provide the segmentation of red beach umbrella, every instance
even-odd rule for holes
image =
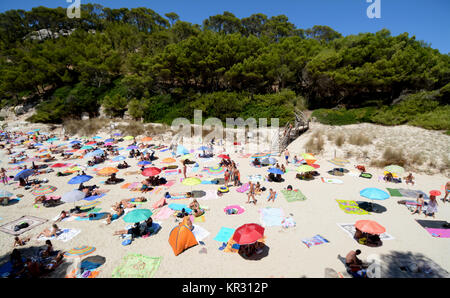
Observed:
[[[50,167],[53,168],[58,168],[67,166],[67,164],[59,163],[55,163],[57,164],[54,164]]]
[[[437,196],[441,195],[441,192],[438,190],[432,190],[431,192],[430,190],[430,195],[433,196]]]
[[[251,224],[245,224],[234,231],[233,240],[237,243],[241,245],[250,244],[255,242],[264,237],[264,232],[265,228],[259,225],[254,223],[249,223]]]
[[[217,156],[220,158],[227,159],[231,159],[230,158],[228,155],[222,154]]]
[[[151,167],[147,168],[142,171],[142,175],[145,176],[153,176],[157,175],[161,173],[161,169],[154,167]]]
[[[383,234],[386,230],[386,229],[375,221],[367,220],[360,220],[355,223],[355,227],[359,229],[360,231],[365,232],[371,234],[378,234],[376,235]]]

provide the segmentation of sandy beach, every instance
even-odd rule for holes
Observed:
[[[415,198],[393,197],[377,203],[385,207],[388,211],[366,215],[347,214],[338,207],[337,200],[370,201],[359,194],[360,190],[369,187],[382,189],[393,188],[420,190],[428,194],[432,190],[439,190],[444,193],[443,187],[450,177],[438,173],[430,175],[413,171],[415,186],[380,181],[378,177],[383,175],[383,170],[373,168],[365,164],[368,172],[373,175],[372,179],[360,178],[354,166],[361,163],[356,157],[348,158],[350,162],[346,167],[350,172],[341,177],[330,176],[327,171],[337,167],[328,161],[333,158],[334,148],[328,147],[326,152],[316,155],[319,175],[312,181],[302,181],[295,178],[297,165],[290,163],[282,183],[262,181],[262,186],[274,189],[278,194],[275,202],[267,202],[268,190],[257,197],[257,204],[246,204],[247,194],[236,192],[236,187],[230,187],[230,192],[217,199],[199,200],[201,207],[206,207],[205,222],[193,222],[211,233],[203,240],[204,245],[197,245],[175,256],[168,242],[170,231],[178,225],[175,215],[163,220],[155,220],[163,227],[155,236],[135,239],[131,245],[123,246],[121,237],[113,235],[114,231],[123,229],[129,225],[120,218],[107,225],[102,221],[63,221],[58,224],[60,228],[78,229],[82,231],[68,242],[52,240],[55,249],[66,250],[87,244],[96,248],[94,255],[103,256],[107,260],[99,269],[99,277],[111,277],[115,268],[121,264],[123,258],[131,253],[162,258],[160,265],[153,277],[182,277],[203,278],[226,277],[234,278],[247,277],[265,278],[270,277],[324,277],[325,268],[331,268],[345,277],[350,277],[338,255],[345,257],[350,250],[361,249],[360,259],[365,260],[372,255],[381,261],[381,277],[400,277],[413,276],[399,269],[402,265],[421,262],[434,268],[434,276],[449,277],[450,267],[450,238],[433,237],[415,219],[425,219],[425,215],[412,215],[406,206],[396,203],[401,199],[415,200]],[[259,260],[246,260],[238,254],[218,250],[222,243],[212,240],[222,227],[235,228],[247,223],[262,224],[259,211],[263,208],[281,208],[286,216],[291,216],[296,223],[295,227],[270,226],[265,228],[265,243],[268,248],[268,254]],[[23,196],[17,204],[0,207],[0,226],[26,215],[42,218],[48,221],[20,235],[20,237],[35,236],[45,228],[50,228],[52,221],[61,211],[70,209],[75,204],[67,203],[52,208],[34,207],[34,197],[29,190],[17,187],[17,182],[10,181],[3,189]],[[138,197],[140,193],[121,188],[124,183],[141,182],[144,178],[141,174],[125,175],[126,171],[139,171],[138,159],[126,158],[131,168],[118,170],[117,177],[124,178],[126,182],[115,185],[104,185],[105,177],[98,176],[92,168],[87,167],[86,174],[94,176],[87,184],[110,190],[105,196],[99,199],[101,212],[111,212],[111,205],[123,199]],[[353,223],[362,219],[373,220],[384,226],[393,239],[383,241],[382,247],[370,247],[359,244],[339,227],[337,223]],[[201,184],[190,187],[181,184],[182,174],[164,176],[169,180],[174,180],[175,184],[169,188],[143,195],[148,200],[139,207],[148,209],[166,193],[178,193],[194,190],[217,191],[218,186]],[[243,158],[239,153],[227,152],[236,163],[241,174],[241,181],[246,184],[249,175],[259,174],[264,178],[267,174],[267,167],[255,168],[250,164],[251,158]],[[35,178],[50,180],[47,184],[58,188],[52,195],[62,195],[77,187],[66,182],[77,174],[58,178],[55,172],[40,175]],[[206,162],[199,158],[194,158],[199,164],[200,171],[192,172],[192,166],[188,167],[187,176],[202,175],[201,179],[217,178],[201,171],[202,167],[217,166],[220,161],[220,148],[216,147],[215,157]],[[13,248],[14,236],[0,231],[0,265],[7,261]],[[280,191],[289,185],[300,190],[308,198],[303,201],[288,202]],[[305,152],[303,146],[312,132],[308,132],[289,146],[291,157]],[[450,203],[443,204],[439,195],[437,217],[426,219],[449,221],[450,217]],[[319,234],[330,242],[308,247],[301,241]],[[239,205],[245,208],[245,212],[238,215],[227,215],[223,209],[229,205]],[[72,259],[68,259],[51,277],[63,277],[71,268]],[[160,162],[165,158],[172,156],[170,150],[163,152],[156,150],[157,159],[152,166],[161,167],[167,165]],[[442,135],[441,151],[448,156],[450,145],[449,136]],[[341,179],[343,184],[330,184],[322,182],[321,177]],[[124,149],[133,141],[124,141],[116,145],[125,148],[119,152],[127,157],[129,150]],[[2,167],[10,167],[8,158],[1,149]],[[33,239],[25,247],[44,245],[44,242]],[[106,161],[97,168],[117,166],[117,162]],[[86,167],[88,158],[69,161]],[[167,201],[189,205],[190,199]],[[274,156],[280,164],[285,163],[284,156]],[[111,136],[105,133],[100,133],[101,141]],[[181,168],[180,158],[177,158],[176,165]],[[16,175],[17,171],[8,171],[8,175]],[[55,145],[69,142],[55,141]],[[82,200],[77,205],[88,203]],[[376,136],[380,143],[382,137]],[[385,128],[392,131],[397,128]]]

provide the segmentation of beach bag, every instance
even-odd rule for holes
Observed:
[[[18,225],[15,226],[14,229],[15,232],[19,231],[21,229],[28,227],[29,225],[29,224],[25,222],[23,223],[22,223]]]
[[[372,178],[372,174],[368,173],[362,173],[361,172],[360,177],[370,179]]]
[[[363,237],[364,238],[360,238],[358,241],[359,244],[361,244],[365,245],[367,242],[367,238]]]

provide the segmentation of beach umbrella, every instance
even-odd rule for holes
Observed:
[[[129,146],[126,148],[127,150],[138,149],[138,147],[134,145],[130,146]]]
[[[162,160],[162,163],[172,163],[176,161],[174,158],[169,158],[171,157],[167,158],[166,158]]]
[[[144,142],[148,142],[152,141],[152,138],[150,137],[144,137],[144,139],[143,137],[141,141]]]
[[[81,247],[76,247],[64,253],[64,257],[80,257],[88,255],[94,252],[96,249],[95,247],[87,246],[79,246]]]
[[[73,190],[62,195],[61,200],[62,201],[67,203],[74,202],[81,200],[85,198],[85,193],[81,191],[77,190]]]
[[[205,146],[202,146],[196,150],[206,151],[210,151],[212,149],[209,147]]]
[[[106,167],[101,169],[96,173],[99,175],[110,175],[114,173],[117,173],[119,170],[116,168],[110,167]]]
[[[103,145],[106,146],[111,146],[114,144],[111,142],[107,142]]]
[[[230,159],[230,157],[229,156],[224,154],[222,154],[218,155],[219,158],[226,159]]]
[[[93,149],[93,147],[88,145],[86,145],[82,147],[80,148],[86,150],[89,149]]]
[[[93,139],[100,139],[102,138],[98,136],[94,136]]]
[[[100,156],[104,154],[104,151],[100,149],[93,151],[86,154],[85,157],[98,156]]]
[[[130,140],[134,139],[134,137],[129,135],[130,136],[126,136],[122,139],[126,140]]]
[[[73,172],[86,170],[87,169],[83,166],[76,166],[72,167],[66,170],[69,172]]]
[[[359,229],[361,231],[366,233],[379,235],[384,233],[386,231],[385,227],[382,226],[378,223],[374,221],[368,220],[360,220],[355,223],[355,228]]]
[[[441,195],[441,192],[438,190],[432,190],[431,192],[430,190],[430,195],[433,196],[437,196]]]
[[[14,176],[14,181],[19,181],[21,178],[24,179],[32,175],[33,173],[34,175],[34,170],[32,169],[26,169],[16,174],[15,178]]]
[[[346,164],[350,162],[349,161],[345,159],[334,158],[334,159],[328,161],[331,163],[338,166],[342,166],[342,167],[346,165]]]
[[[269,168],[268,171],[269,173],[278,174],[284,174],[284,173],[281,169],[275,168]]]
[[[268,156],[270,156],[270,153],[256,153],[252,155],[251,158],[260,158]]]
[[[126,214],[123,218],[124,221],[128,223],[134,223],[144,221],[148,219],[153,214],[151,210],[147,209],[134,209]]]
[[[43,185],[45,186],[41,186],[35,189],[31,192],[33,195],[38,196],[47,194],[52,193],[57,189],[56,187],[49,185]]]
[[[67,164],[61,163],[58,163],[54,164],[50,167],[53,168],[59,168],[68,166]]]
[[[52,142],[57,141],[60,139],[56,138],[51,138],[46,141],[48,142]]]
[[[249,223],[251,224],[245,224],[236,229],[233,235],[232,239],[237,243],[240,245],[250,244],[255,242],[264,237],[264,232],[265,228],[259,225],[254,223]]]
[[[82,142],[78,140],[73,140],[75,141],[71,141],[70,144],[77,144]]]
[[[106,139],[105,142],[114,142],[114,139],[112,138],[108,138],[110,139]]]
[[[187,154],[183,155],[180,159],[183,160],[188,159],[192,159],[193,158],[192,154]]]
[[[0,190],[0,198],[8,197],[8,198],[13,196],[13,194],[5,190]]]
[[[87,210],[92,208],[100,204],[100,201],[93,201],[91,202],[86,204],[82,206],[80,206],[80,209],[83,210]]]
[[[360,195],[369,199],[374,200],[385,200],[389,198],[390,196],[388,193],[380,189],[376,188],[366,188],[360,191]]]
[[[262,160],[261,163],[263,164],[267,164],[272,165],[276,163],[278,161],[274,158],[266,158]]]
[[[121,133],[114,133],[113,136],[121,136]]]
[[[144,160],[142,161],[141,161],[137,164],[140,165],[147,165],[151,164],[151,162]]]
[[[309,153],[305,153],[303,154],[302,155],[303,159],[305,160],[308,165],[311,165],[315,163],[316,162],[316,158],[311,154]]]
[[[43,146],[43,144],[41,143],[35,143],[34,146]]]
[[[68,184],[80,184],[88,181],[92,179],[93,177],[94,176],[86,175],[79,175],[72,178],[68,181]]]
[[[198,178],[194,177],[190,177],[185,179],[182,181],[182,184],[188,186],[192,186],[196,185],[201,184],[201,180]]]
[[[296,170],[297,172],[302,173],[310,172],[315,170],[315,168],[309,165],[301,165],[303,166],[299,166]]]
[[[113,158],[112,161],[121,161],[126,159],[126,157],[124,156],[117,156]]]
[[[145,176],[149,177],[151,176],[155,176],[161,173],[161,169],[160,169],[156,167],[151,167],[147,168],[142,171],[142,175]]]
[[[385,166],[384,170],[394,174],[394,173],[398,175],[399,175],[403,174],[405,170],[404,169],[403,167],[396,165],[390,165],[386,167]]]
[[[218,166],[214,167],[208,167],[206,171],[208,174],[213,175],[219,175],[224,173],[225,172],[225,168]]]

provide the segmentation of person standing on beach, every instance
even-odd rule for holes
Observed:
[[[3,168],[1,168],[0,175],[1,178],[4,185],[5,184],[6,186],[7,182],[7,174],[5,169]]]
[[[445,186],[445,197],[443,199],[444,203],[445,203],[450,192],[450,181],[448,181]],[[450,200],[448,200],[449,201],[450,203]]]
[[[435,217],[435,213],[437,213],[437,208],[438,204],[435,196],[434,195],[430,195],[430,200],[427,205],[427,208],[424,213],[425,215],[425,217],[432,216],[434,219]]]
[[[288,164],[289,156],[290,154],[287,148],[286,148],[284,152],[285,157],[286,161],[286,164]]]
[[[185,179],[186,177],[186,172],[187,168],[186,164],[186,160],[184,160],[182,164],[183,164],[183,173]]]

